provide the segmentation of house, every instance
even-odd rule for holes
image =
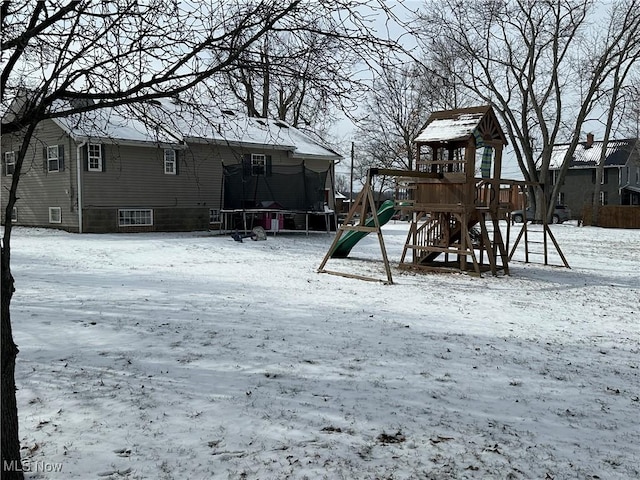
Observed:
[[[307,216],[317,214],[324,219],[327,207],[333,207],[333,166],[339,155],[286,123],[269,119],[250,118],[213,108],[195,109],[179,103],[167,101],[133,106],[111,108],[42,121],[38,126],[25,160],[18,190],[18,199],[10,221],[17,225],[51,227],[82,233],[203,230],[222,227],[225,211],[275,211]],[[4,192],[9,188],[21,139],[13,135],[2,135],[2,169],[1,186]],[[1,197],[3,217],[7,199],[5,194]]]
[[[605,144],[601,141],[595,141],[593,135],[589,134],[586,141],[578,144],[566,174],[556,203],[567,205],[574,214],[581,212],[584,206],[592,203],[596,178],[596,170],[603,148],[607,148],[601,184],[599,201],[601,205],[640,205],[640,143],[638,139],[611,140]],[[554,145],[549,171],[551,183],[555,185],[568,144]]]

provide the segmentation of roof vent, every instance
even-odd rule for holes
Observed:
[[[94,105],[94,103],[93,99],[87,98],[72,98],[69,100],[73,108],[82,108]]]

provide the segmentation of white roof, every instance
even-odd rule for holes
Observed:
[[[141,113],[126,107],[116,107],[96,110],[64,117],[54,118],[55,122],[75,139],[106,141],[108,143],[150,143],[154,145],[163,144],[175,144],[180,142],[181,138],[180,134],[158,126],[158,123],[150,119],[145,119]]]
[[[413,140],[417,143],[424,143],[446,141],[466,139],[471,135],[476,128],[486,112],[474,112],[472,113],[463,113],[454,118],[436,118],[428,124],[422,132]]]
[[[125,107],[112,107],[56,119],[54,120],[77,139],[101,139],[116,143],[125,142],[142,142],[154,144],[170,144],[200,142],[240,146],[268,148],[291,151],[294,158],[338,159],[342,157],[301,131],[279,120],[247,117],[230,111],[222,111],[214,107],[200,107],[196,110],[183,104],[164,101]]]
[[[604,146],[602,141],[595,141],[588,147],[585,142],[578,144],[569,165],[570,168],[592,168],[599,164],[602,151]],[[629,158],[633,149],[637,142],[637,139],[628,139],[624,140],[612,140],[606,143],[605,167],[624,166]],[[549,169],[560,169],[570,144],[558,144],[553,147]]]

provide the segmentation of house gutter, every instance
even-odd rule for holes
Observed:
[[[82,173],[81,150],[82,148],[87,145],[87,141],[84,141],[77,146],[76,157],[77,179],[77,188],[78,210],[78,224],[79,228],[78,233],[83,233],[83,215],[82,192],[83,191],[82,184]]]

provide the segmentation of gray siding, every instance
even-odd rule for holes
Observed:
[[[16,204],[18,215],[17,225],[34,226],[42,226],[77,231],[78,225],[76,178],[76,148],[70,137],[52,121],[42,121],[36,130],[25,159],[18,189],[18,199]],[[12,177],[5,175],[4,160],[4,152],[15,151],[17,156],[22,141],[13,135],[3,135],[1,148],[3,165],[1,183],[2,193],[0,201],[3,220],[8,196],[5,192],[10,188]],[[61,144],[64,148],[64,170],[57,172],[46,172],[43,154],[43,148]],[[49,207],[61,207],[61,223],[49,223]]]
[[[569,169],[559,192],[564,195],[564,202],[571,210],[574,218],[578,218],[581,214],[583,207],[592,203],[592,197],[594,190],[594,175],[595,169],[591,168],[585,168],[581,169]],[[621,201],[619,185],[620,175],[620,169],[616,167],[605,168],[605,183],[601,185],[601,191],[606,192],[608,205],[620,205]]]
[[[219,152],[210,146],[196,144],[177,151],[178,170],[176,175],[164,173],[164,148],[147,146],[103,144],[104,171],[86,171],[83,163],[82,174],[83,204],[83,231],[96,233],[134,231],[175,231],[206,230],[209,226],[209,209],[221,209],[222,167]],[[122,227],[118,225],[118,209],[153,209],[153,226],[138,226]]]
[[[199,206],[210,208],[220,208],[222,170],[219,158],[210,147],[196,145],[186,150],[178,150],[178,175],[164,174],[164,148],[106,144],[104,148],[104,171],[82,171],[83,205],[86,209],[111,207],[116,208],[187,208]]]
[[[251,149],[202,143],[191,143],[187,146],[177,147],[178,171],[176,175],[164,173],[164,148],[153,145],[106,142],[102,143],[103,171],[88,171],[86,164],[86,147],[75,141],[53,121],[43,121],[38,128],[29,150],[20,182],[17,207],[18,215],[17,225],[42,226],[78,231],[78,173],[80,178],[83,225],[82,231],[91,232],[204,230],[209,227],[209,209],[223,209],[223,165],[241,165],[243,154],[260,153],[271,156],[274,176],[269,184],[258,184],[260,198],[270,199],[274,190],[278,192],[278,198],[285,200],[304,197],[305,180],[290,174],[304,163],[310,175],[321,175],[331,168],[332,161],[319,159],[305,160],[292,158],[288,152],[267,147]],[[153,225],[120,227],[118,221],[118,209],[153,209]],[[44,167],[43,148],[55,145],[64,145],[64,171],[48,173]],[[19,139],[8,135],[2,137],[2,160],[6,151],[17,151],[20,147]],[[49,207],[60,207],[62,223],[49,223]],[[4,191],[9,188],[12,177],[4,175],[3,168],[2,187]],[[2,195],[3,217],[7,195]]]

